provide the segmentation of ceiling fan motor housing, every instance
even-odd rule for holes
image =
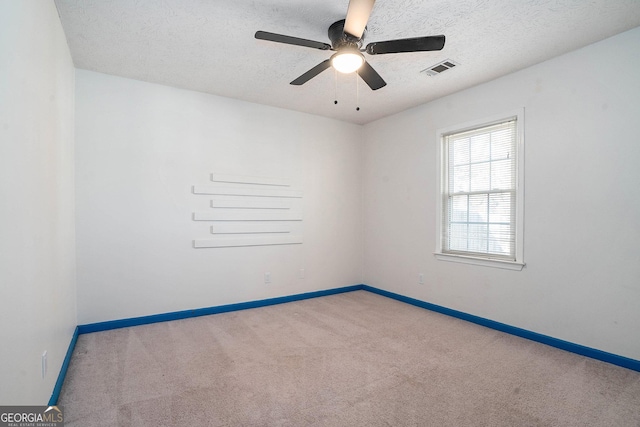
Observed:
[[[344,32],[345,19],[334,22],[329,28],[328,31],[328,37],[332,44],[333,50],[338,50],[344,47],[351,47],[360,50],[365,36],[366,30],[363,33],[361,38],[358,38],[348,33]]]

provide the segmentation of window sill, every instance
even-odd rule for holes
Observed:
[[[434,256],[439,260],[450,262],[456,262],[481,266],[505,269],[517,271],[521,271],[525,265],[524,263],[518,262],[495,259],[483,258],[469,256],[440,253],[434,253]]]

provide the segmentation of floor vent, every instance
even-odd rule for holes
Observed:
[[[447,59],[435,65],[421,71],[430,76],[435,76],[445,71],[460,65],[454,61]]]

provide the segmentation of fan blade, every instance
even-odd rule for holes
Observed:
[[[305,83],[325,70],[330,67],[330,59],[327,59],[314,67],[302,75],[289,83],[292,85],[301,85]]]
[[[300,46],[314,48],[322,50],[327,50],[332,49],[330,45],[325,43],[289,36],[273,33],[262,31],[257,31],[255,34],[255,38],[258,39],[282,43],[287,44]]]
[[[423,51],[431,51],[440,50],[444,47],[445,41],[445,35],[438,35],[436,36],[431,36],[376,42],[371,43],[366,46],[366,53],[373,55],[380,54],[397,53]]]
[[[363,79],[372,90],[376,90],[386,86],[386,82],[382,78],[373,68],[366,60],[358,71],[359,76]]]
[[[344,26],[344,32],[349,34],[359,39],[361,38],[365,29],[374,5],[375,0],[350,0]]]

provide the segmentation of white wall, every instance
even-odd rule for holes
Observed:
[[[50,397],[64,357],[76,325],[76,289],[75,284],[73,127],[74,68],[53,1],[2,1],[0,5],[0,323],[0,404],[46,404]],[[48,374],[41,379],[41,354],[48,350]]]
[[[640,360],[640,140],[640,55],[640,28],[510,75],[367,125],[365,129],[364,175],[365,283],[370,285],[540,333]],[[518,272],[439,261],[432,256],[436,246],[436,130],[519,108],[525,107],[525,270]],[[426,274],[426,284],[418,285],[418,273]],[[451,72],[465,72],[463,66]]]
[[[76,78],[76,154],[78,314],[79,324],[234,303],[357,284],[362,281],[361,169],[362,127],[300,113],[86,71],[78,70]],[[292,179],[293,187],[304,191],[304,244],[298,245],[204,249],[192,248],[192,239],[210,237],[208,223],[192,221],[192,212],[208,209],[209,197],[192,195],[192,185],[207,185],[210,172]],[[271,272],[272,284],[264,284],[264,272]],[[305,268],[305,279],[298,278],[300,268]]]

